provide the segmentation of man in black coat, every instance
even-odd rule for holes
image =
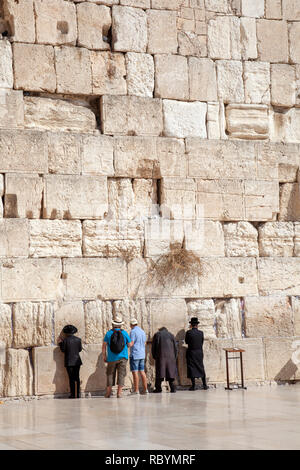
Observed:
[[[79,354],[82,350],[82,346],[81,339],[73,335],[78,331],[76,327],[72,325],[67,325],[62,329],[65,336],[64,340],[60,335],[59,341],[59,345],[61,350],[65,355],[64,364],[66,368],[69,377],[70,389],[70,394],[69,398],[76,398],[75,389],[75,384],[77,387],[77,398],[80,398],[80,377],[79,375],[82,362]]]
[[[204,389],[207,390],[208,388],[206,382],[206,376],[203,361],[203,346],[204,336],[202,331],[198,330],[198,326],[199,322],[197,317],[192,317],[190,323],[190,327],[191,329],[187,331],[185,337],[185,341],[188,346],[186,354],[187,366],[187,377],[191,379],[192,385],[189,390],[194,391],[196,388],[195,383],[195,379],[201,377]]]
[[[161,327],[158,332],[154,335],[152,343],[152,355],[155,360],[156,368],[156,375],[155,388],[154,393],[162,393],[161,383],[165,378],[169,383],[171,393],[175,393],[176,389],[174,382],[176,375],[177,370],[176,363],[177,356],[178,352],[176,341],[174,336],[165,327]]]

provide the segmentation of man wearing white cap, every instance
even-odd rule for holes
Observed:
[[[133,394],[139,394],[139,373],[141,376],[143,386],[143,390],[142,394],[148,394],[147,383],[147,379],[146,375],[144,371],[145,361],[145,353],[146,335],[144,331],[139,327],[136,319],[132,318],[130,321],[131,328],[130,337],[133,343],[130,354],[130,368],[133,376],[134,388]]]
[[[118,388],[117,397],[121,399],[126,373],[126,366],[128,359],[128,347],[132,346],[133,344],[127,332],[121,329],[124,323],[121,318],[117,317],[112,321],[112,329],[107,332],[105,336],[102,348],[103,360],[108,363],[106,372],[107,376],[107,389],[105,397],[109,398],[114,384],[116,373],[118,377],[117,380]]]

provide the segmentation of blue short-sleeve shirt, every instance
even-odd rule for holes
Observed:
[[[128,348],[127,344],[131,342],[131,340],[127,332],[123,330],[121,330],[124,338],[125,346],[123,350],[119,353],[117,354],[113,353],[110,349],[110,339],[112,335],[114,330],[110,329],[106,334],[104,338],[104,342],[107,343],[107,362],[111,362],[116,361],[122,358],[128,359]],[[116,330],[120,330],[120,328],[116,328]]]
[[[145,359],[145,350],[146,334],[140,327],[136,326],[131,330],[130,335],[131,341],[134,341],[134,344],[131,349],[130,356],[132,358],[135,360]]]

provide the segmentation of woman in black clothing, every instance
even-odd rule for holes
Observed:
[[[197,317],[193,317],[190,322],[191,328],[186,333],[185,337],[185,341],[188,346],[186,354],[187,364],[187,377],[191,379],[192,385],[189,390],[195,390],[195,378],[202,378],[203,387],[204,391],[208,389],[203,361],[203,346],[204,336],[202,331],[198,330],[198,326],[199,322]]]

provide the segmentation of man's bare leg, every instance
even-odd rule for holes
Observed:
[[[144,392],[148,391],[147,390],[147,377],[144,371],[140,371],[142,381]]]
[[[117,398],[121,398],[122,396],[122,390],[123,386],[119,385],[118,384]]]
[[[111,394],[112,390],[112,387],[111,386],[107,386],[105,397],[105,398],[109,398]]]
[[[139,392],[139,378],[138,371],[132,371],[134,387],[134,392]]]

